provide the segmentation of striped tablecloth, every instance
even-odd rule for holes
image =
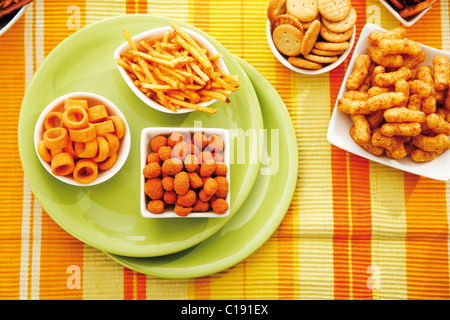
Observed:
[[[267,0],[130,0],[126,1],[116,0],[35,0],[16,24],[0,38],[0,138],[0,299],[287,299],[448,299],[450,295],[449,268],[449,240],[450,184],[410,174],[355,156],[330,145],[326,139],[328,123],[346,68],[346,63],[329,73],[315,76],[296,74],[281,65],[271,53],[265,37]],[[281,225],[268,241],[244,261],[224,271],[202,278],[182,280],[170,280],[139,274],[116,263],[99,251],[77,240],[64,231],[44,212],[31,191],[24,176],[18,152],[17,127],[22,98],[35,70],[56,45],[79,29],[105,18],[134,13],[157,13],[187,22],[207,32],[229,50],[255,67],[273,84],[286,104],[296,131],[298,144],[299,174],[293,201]],[[447,1],[440,1],[418,22],[407,30],[411,39],[433,47],[450,51],[449,10]],[[369,21],[389,30],[401,24],[376,0],[352,1],[358,15],[357,32]]]

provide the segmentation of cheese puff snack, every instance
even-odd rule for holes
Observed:
[[[369,35],[369,46],[366,52],[356,57],[354,68],[348,77],[346,83],[347,90],[337,102],[336,106],[340,111],[348,114],[354,124],[348,131],[355,143],[368,152],[377,156],[386,156],[393,159],[401,159],[408,156],[414,161],[420,163],[431,161],[450,149],[450,62],[446,55],[441,54],[434,57],[432,65],[420,65],[426,58],[421,45],[412,40],[406,38],[406,29],[399,28],[384,32],[374,32]]]

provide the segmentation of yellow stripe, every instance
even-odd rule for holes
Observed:
[[[372,273],[373,287],[377,295],[374,294],[374,298],[385,299],[407,299],[406,268],[406,250],[405,246],[406,226],[404,192],[404,183],[403,172],[374,162],[370,162],[371,186],[372,226],[372,270],[379,273]]]
[[[126,1],[118,1],[108,2],[108,5],[99,6],[99,2],[94,0],[86,0],[86,25],[108,18],[120,15],[125,14],[126,10]]]
[[[164,0],[150,0],[147,5],[147,9],[148,13],[161,15],[173,18],[184,22],[188,22],[188,2],[184,0],[178,0],[169,2]]]
[[[246,298],[245,295],[247,279],[246,276],[246,269],[244,268],[245,264],[241,263],[237,265],[230,268],[223,272],[211,277],[210,298],[214,300],[226,299],[228,300],[237,299],[241,300]]]
[[[163,300],[180,299],[185,300],[189,299],[189,284],[193,280],[185,279],[169,279],[159,278],[151,276],[147,276],[147,281],[146,279],[147,287],[147,299],[156,300]]]

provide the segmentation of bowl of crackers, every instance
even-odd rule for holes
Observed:
[[[449,91],[450,77],[450,53],[418,43],[408,36],[406,28],[400,27],[390,30],[386,30],[372,24],[366,24],[361,33],[341,86],[329,124],[327,138],[330,143],[344,150],[376,162],[401,170],[433,179],[445,181],[450,179],[450,99]]]
[[[266,35],[270,48],[277,59],[285,66],[295,72],[306,74],[315,74],[326,73],[340,65],[349,55],[355,40],[357,14],[350,0],[270,0],[267,11]]]
[[[218,110],[210,106],[217,101],[229,103],[229,95],[239,88],[239,77],[235,75],[230,75],[226,65],[218,51],[211,43],[198,33],[192,30],[180,27],[174,23],[170,23],[170,26],[151,29],[131,37],[127,29],[123,29],[126,41],[115,50],[114,57],[118,68],[123,78],[131,90],[146,104],[154,109],[166,113],[179,114],[200,111],[215,114]]]

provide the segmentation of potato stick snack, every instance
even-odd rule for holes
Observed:
[[[167,32],[159,39],[148,41],[141,40],[135,43],[128,32],[124,27],[123,32],[130,49],[120,55],[120,59],[116,59],[117,65],[123,68],[132,79],[136,79],[134,85],[149,98],[174,112],[181,108],[187,108],[213,114],[218,110],[201,105],[202,102],[217,100],[226,103],[230,102],[228,96],[239,88],[239,76],[230,74],[218,68],[216,61],[221,57],[220,53],[209,57],[207,49],[200,47],[197,41],[175,23],[169,23],[174,32]]]

